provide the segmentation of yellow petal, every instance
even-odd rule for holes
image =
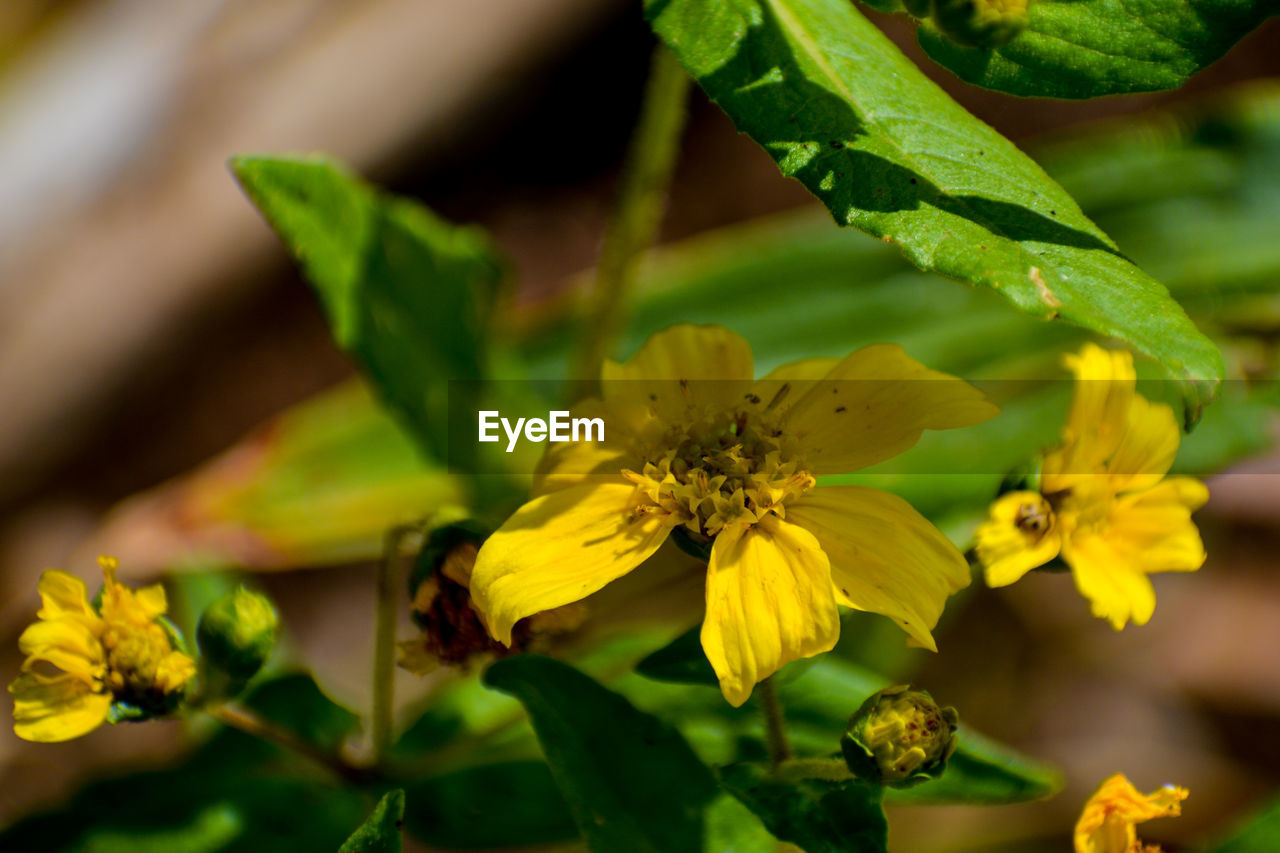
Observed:
[[[29,672],[19,677],[8,688],[14,699],[14,732],[22,739],[39,742],[59,742],[79,737],[100,726],[106,719],[112,700],[110,694],[95,692],[82,679],[66,675],[52,678]]]
[[[30,669],[41,662],[47,663],[65,672],[90,680],[96,676],[95,669],[101,665],[104,659],[104,652],[100,641],[83,619],[64,617],[59,619],[36,622],[25,629],[19,639],[19,650],[28,656],[23,669]]]
[[[535,471],[532,496],[536,497],[560,489],[593,481],[602,482],[596,477],[611,477],[615,483],[622,469],[640,470],[644,464],[630,448],[634,437],[629,433],[632,426],[622,417],[615,417],[613,412],[599,400],[587,400],[573,407],[572,418],[599,418],[605,423],[605,438],[604,442],[588,441],[577,441],[549,444]]]
[[[1157,484],[1170,468],[1178,451],[1181,435],[1177,420],[1171,407],[1165,404],[1152,403],[1140,396],[1134,396],[1129,407],[1126,430],[1107,468],[1113,490],[1119,492],[1151,488]]]
[[[1130,853],[1137,849],[1135,824],[1156,818],[1176,816],[1180,813],[1180,803],[1189,795],[1185,789],[1167,786],[1146,796],[1135,789],[1123,774],[1115,774],[1102,783],[1086,804],[1074,830],[1074,853]]]
[[[1142,569],[1130,556],[1118,552],[1107,538],[1099,535],[1075,535],[1070,538],[1064,548],[1064,557],[1069,564],[1078,590],[1090,602],[1092,615],[1108,620],[1116,630],[1120,630],[1130,621],[1139,626],[1148,622],[1155,609],[1155,596],[1151,583]]]
[[[1123,351],[1108,351],[1091,343],[1085,345],[1079,354],[1065,356],[1064,362],[1075,376],[1072,402],[1060,447],[1046,455],[1042,470],[1042,483],[1046,492],[1054,492],[1070,487],[1077,477],[1101,472],[1106,461],[1113,455],[1127,429],[1130,407],[1135,395],[1136,376],[1130,353]]]
[[[805,395],[812,385],[826,376],[840,363],[840,359],[827,357],[800,360],[781,365],[768,373],[756,382],[752,390],[758,406],[771,409],[776,415],[781,416]]]
[[[495,638],[509,646],[514,622],[529,615],[580,600],[639,565],[659,547],[670,531],[656,515],[636,515],[637,491],[632,485],[624,484],[583,484],[538,497],[518,509],[480,548],[473,571],[471,589],[475,605]]]
[[[953,376],[929,369],[908,356],[899,345],[879,344],[862,348],[838,362],[822,379],[791,389],[801,395],[786,414],[785,431],[804,452],[806,467],[816,475],[854,471],[899,454],[916,444],[924,429],[946,429],[980,424],[998,414],[998,409],[978,389]]]
[[[1002,496],[992,504],[988,519],[975,531],[975,546],[978,557],[984,567],[986,584],[991,587],[1000,587],[1014,583],[1031,570],[1052,561],[1060,551],[1060,533],[1052,510],[1047,501],[1037,492],[1012,492]],[[1039,527],[1028,527],[1028,518],[1040,519]]]
[[[1163,481],[1148,490],[1127,495],[1120,499],[1112,511],[1106,535],[1113,548],[1129,562],[1146,572],[1177,571],[1193,571],[1203,566],[1206,556],[1199,532],[1190,515],[1208,499],[1208,490],[1202,483],[1191,478],[1175,477]]]
[[[719,325],[677,324],[653,334],[633,357],[624,364],[606,361],[602,369],[602,387],[604,400],[611,408],[651,410],[667,423],[680,419],[690,406],[700,409],[710,404],[722,410],[738,404],[749,391],[753,373],[753,360],[749,344],[739,335]]]
[[[843,605],[888,616],[924,647],[937,650],[931,634],[949,595],[968,585],[971,573],[962,554],[943,534],[900,497],[879,490],[855,486],[818,487],[786,510],[788,519],[814,534],[829,559],[837,602]]]
[[[829,562],[815,538],[808,531],[770,515],[750,529],[732,528],[717,536],[712,547],[706,582],[706,612],[701,633],[702,646],[715,671],[726,700],[736,707],[744,704],[756,684],[787,663],[831,650],[839,636],[839,619],[832,588]]]
[[[38,586],[43,605],[37,615],[42,619],[53,619],[63,615],[93,616],[93,612],[88,602],[86,584],[79,578],[59,570],[46,570],[41,576]]]
[[[174,650],[167,653],[158,664],[153,682],[155,687],[165,694],[181,690],[196,673],[196,667],[193,659],[178,651]]]

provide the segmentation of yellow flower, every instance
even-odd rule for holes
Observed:
[[[1204,563],[1206,553],[1190,514],[1208,499],[1205,485],[1188,477],[1165,477],[1176,455],[1181,436],[1172,408],[1139,397],[1131,356],[1126,352],[1109,352],[1089,343],[1080,354],[1065,359],[1077,379],[1073,401],[1060,445],[1044,457],[1039,492],[1019,491],[1003,495],[991,506],[989,518],[976,532],[976,550],[990,586],[1005,586],[1059,556],[1070,566],[1078,590],[1090,601],[1093,615],[1107,619],[1118,631],[1128,623],[1146,624],[1155,609],[1155,595],[1147,574],[1164,571],[1194,571]]]
[[[896,455],[914,445],[924,430],[968,426],[986,421],[999,411],[980,392],[960,379],[926,369],[894,345],[872,345],[843,358],[793,362],[753,382],[753,359],[747,341],[720,326],[677,325],[656,334],[626,364],[604,363],[601,400],[587,401],[576,414],[603,417],[606,442],[553,444],[539,469],[533,496],[481,547],[472,577],[472,595],[495,638],[508,645],[518,619],[584,598],[643,563],[673,532],[709,550],[702,645],[728,702],[741,706],[756,684],[788,662],[832,649],[839,633],[838,604],[890,616],[924,647],[936,649],[931,632],[949,595],[968,584],[969,570],[959,551],[900,497],[856,485],[815,488],[815,476],[856,470]]]
[[[1135,824],[1162,817],[1176,816],[1180,815],[1180,803],[1187,798],[1188,792],[1183,788],[1167,786],[1145,796],[1136,790],[1123,774],[1115,774],[1103,782],[1085,805],[1074,831],[1074,853],[1159,853],[1159,846],[1142,844],[1137,838]]]
[[[86,734],[108,720],[115,706],[153,715],[171,710],[181,692],[196,670],[193,660],[173,647],[168,633],[159,620],[167,608],[163,588],[157,585],[134,592],[115,580],[116,561],[106,557],[98,559],[106,578],[98,609],[90,605],[83,580],[53,569],[42,574],[38,589],[43,605],[37,614],[39,620],[27,628],[19,638],[19,648],[26,657],[20,675],[8,688],[14,699],[15,733],[25,740],[44,742],[64,741]]]

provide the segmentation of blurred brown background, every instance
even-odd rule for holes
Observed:
[[[0,7],[0,676],[8,682],[18,667],[15,639],[36,608],[34,579],[49,566],[91,577],[94,569],[77,549],[116,501],[189,469],[223,449],[270,415],[351,375],[305,286],[224,167],[229,154],[250,151],[325,151],[454,220],[481,223],[513,258],[520,272],[520,299],[533,303],[594,262],[622,150],[635,115],[652,42],[636,3],[623,0],[183,0],[6,0]],[[1190,841],[1221,827],[1280,783],[1280,578],[1273,559],[1280,541],[1280,464],[1272,460],[1219,479],[1203,520],[1211,561],[1199,575],[1156,580],[1160,606],[1151,626],[1115,635],[1064,590],[1063,577],[1037,577],[999,594],[983,591],[954,628],[948,654],[928,661],[926,685],[979,728],[1064,766],[1070,787],[1051,804],[930,811],[928,821],[891,820],[898,851],[991,849],[1039,824],[1065,832],[1088,791],[1106,774],[1123,769],[1144,789],[1170,780],[1193,789],[1181,822],[1151,825],[1150,838]],[[696,92],[663,239],[815,202]],[[905,19],[876,17],[889,34],[960,102],[1019,142],[1072,125],[1206,96],[1235,82],[1280,74],[1280,20],[1266,25],[1182,91],[1081,103],[1018,100],[967,87],[922,57]],[[359,705],[373,603],[368,572],[294,572],[268,581],[304,654],[343,698]],[[115,727],[68,746],[38,746],[19,742],[0,726],[0,826],[37,804],[54,802],[87,774],[122,760],[171,754],[178,736],[170,727]]]

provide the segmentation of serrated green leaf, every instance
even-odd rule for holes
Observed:
[[[414,836],[432,845],[454,849],[491,849],[565,841],[579,837],[577,826],[546,764],[540,760],[480,765],[414,782],[408,788],[410,806],[405,815],[406,825]]]
[[[1280,848],[1280,801],[1275,801],[1256,814],[1247,819],[1226,838],[1214,845],[1208,847],[1206,853],[1273,853]]]
[[[1061,318],[1103,334],[1115,336],[1157,359],[1181,382],[1191,421],[1211,398],[1224,371],[1221,353],[1199,332],[1164,287],[1125,258],[1106,235],[1084,215],[1069,195],[1005,138],[967,113],[931,82],[845,0],[650,0],[647,9],[654,29],[740,129],[764,147],[787,175],[797,178],[823,201],[841,225],[850,225],[897,244],[919,268],[997,290],[1019,308],[1041,318]]]
[[[677,731],[635,707],[629,702],[566,664],[536,655],[523,655],[495,662],[484,674],[485,684],[517,697],[528,711],[557,784],[590,848],[598,853],[695,853],[702,850],[702,808],[715,796],[715,780]]]
[[[486,237],[478,229],[454,227],[411,200],[382,194],[327,159],[239,155],[229,164],[243,188],[295,257],[317,293],[336,341],[357,359],[377,387],[383,400],[402,418],[425,449],[443,460],[447,446],[446,404],[448,379],[482,379],[484,326],[503,265]]]
[[[405,805],[405,792],[401,790],[394,790],[383,796],[367,820],[345,841],[337,853],[400,853],[403,849],[403,837],[402,828]]]
[[[881,787],[854,781],[835,782],[813,779],[797,781],[782,781],[774,777],[767,766],[756,764],[736,764],[720,770],[721,784],[755,813],[777,838],[797,844],[808,853],[884,853],[887,849],[887,826],[881,804]]]
[[[994,49],[965,48],[951,41],[929,22],[922,23],[917,37],[929,56],[970,83],[1014,95],[1081,99],[1108,95],[1176,89],[1194,74],[1224,55],[1234,44],[1280,10],[1277,0],[1142,0],[1136,3],[1119,0],[1074,0],[1068,3],[1032,1],[1026,29],[1009,43]]]

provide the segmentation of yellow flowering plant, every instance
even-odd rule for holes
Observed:
[[[700,640],[727,700],[735,706],[745,702],[755,685],[787,663],[832,649],[839,637],[838,605],[887,615],[924,647],[937,649],[931,633],[948,596],[969,583],[968,568],[956,547],[903,500],[886,492],[855,486],[817,487],[817,476],[857,470],[910,449],[925,430],[972,426],[994,417],[998,409],[967,382],[925,368],[894,345],[869,346],[840,359],[815,359],[784,365],[755,381],[751,350],[746,340],[719,326],[678,325],[655,333],[627,363],[606,362],[602,371],[602,398],[585,402],[580,410],[602,414],[610,429],[605,442],[566,442],[550,452],[538,472],[533,499],[515,512],[480,548],[471,580],[472,594],[494,637],[508,645],[519,619],[582,599],[641,565],[674,533],[707,547],[706,611]]]
[[[811,853],[1020,849],[1152,853],[1141,822],[1178,813],[1183,789],[1142,794],[1117,774],[1076,810],[1037,805],[1087,773],[1112,739],[1157,767],[1191,756],[1223,812],[1246,786],[1216,784],[1237,767],[1255,784],[1271,779],[1265,730],[1222,763],[1201,754],[1235,708],[1205,700],[1196,667],[1218,665],[1233,553],[1223,546],[1214,571],[1182,579],[1208,606],[1183,608],[1177,629],[1116,636],[1088,618],[1039,626],[1040,610],[1081,604],[990,593],[1038,569],[1067,569],[1095,614],[1117,628],[1153,618],[1152,573],[1197,571],[1208,558],[1194,513],[1208,498],[1201,480],[1273,445],[1275,416],[1257,379],[1276,376],[1275,305],[1280,259],[1267,229],[1280,188],[1280,90],[1204,117],[1123,127],[1030,156],[948,98],[846,0],[645,0],[644,13],[658,42],[593,275],[515,288],[497,239],[369,184],[326,156],[235,155],[229,168],[312,285],[334,339],[363,377],[289,411],[198,470],[121,502],[71,555],[104,549],[167,585],[130,589],[105,558],[102,593],[60,570],[41,576],[36,622],[22,630],[33,590],[22,589],[10,688],[15,736],[1,748],[0,851],[231,850],[397,852],[405,848],[670,853],[789,850]],[[1270,9],[1257,8],[1111,8],[1105,0],[862,0],[885,12],[910,11],[927,50],[1025,95],[1130,91],[1184,78]],[[844,225],[877,238],[860,241],[805,211],[737,224],[654,250],[673,174],[722,214],[700,162],[677,168],[677,156],[730,126],[699,117],[685,146],[685,115],[714,105]],[[24,774],[78,748],[46,749],[110,723],[162,719],[181,724],[98,731],[85,755],[181,742],[167,766],[112,773],[42,815],[10,821],[10,803],[46,794]],[[368,38],[386,3],[271,32],[342,44],[351,25],[392,72],[419,16],[394,14],[397,39]],[[424,18],[448,40],[449,7],[504,7],[466,37],[545,37],[574,2],[440,5]],[[549,145],[523,146],[518,172],[554,148],[575,164],[594,140],[562,125],[596,112],[575,96],[572,110],[530,110]],[[1070,350],[1073,395],[1065,424],[1031,376]],[[1171,378],[1170,406],[1138,393],[1136,356]],[[1266,664],[1266,634],[1249,634],[1224,681]],[[1056,754],[1061,770],[974,731],[975,722]],[[562,237],[559,208],[495,218]],[[246,573],[295,571],[268,584],[297,598],[279,611]],[[736,198],[753,198],[759,176],[728,158]],[[1027,803],[1017,820],[975,818],[965,807]],[[429,64],[485,57],[461,38],[455,51],[424,51]],[[1163,707],[1185,693],[1207,708],[1152,714],[1150,687]],[[551,239],[524,241],[550,259],[585,260]],[[1280,850],[1280,832],[1264,820],[1249,849]],[[350,137],[422,122],[350,122]],[[340,96],[356,91],[363,64],[345,63]],[[289,117],[327,100],[288,96]],[[246,86],[265,106],[284,89]],[[1174,727],[1194,719],[1192,752]],[[219,38],[258,28],[212,26]]]
[[[1088,345],[1065,361],[1077,380],[1061,443],[1043,456],[1037,490],[1018,490],[1002,495],[991,505],[989,519],[976,531],[976,552],[983,565],[988,586],[999,587],[1014,583],[1031,570],[1059,558],[1069,565],[1078,590],[1090,603],[1094,615],[1108,620],[1118,631],[1130,622],[1143,626],[1154,613],[1155,595],[1148,574],[1169,571],[1195,571],[1205,562],[1205,550],[1190,514],[1208,499],[1207,487],[1191,477],[1166,477],[1180,444],[1180,429],[1169,405],[1150,402],[1136,392],[1136,378],[1131,354]]]
[[[89,602],[83,580],[57,570],[46,571],[38,584],[42,605],[37,619],[19,638],[19,647],[25,656],[20,677],[8,686],[14,700],[14,731],[22,739],[45,742],[64,741],[82,736],[108,721],[159,716],[173,711],[196,671],[195,663],[184,651],[171,625],[163,618],[168,606],[163,588],[157,585],[134,591],[116,581],[117,563],[112,558],[100,558],[105,583],[97,606]]]

